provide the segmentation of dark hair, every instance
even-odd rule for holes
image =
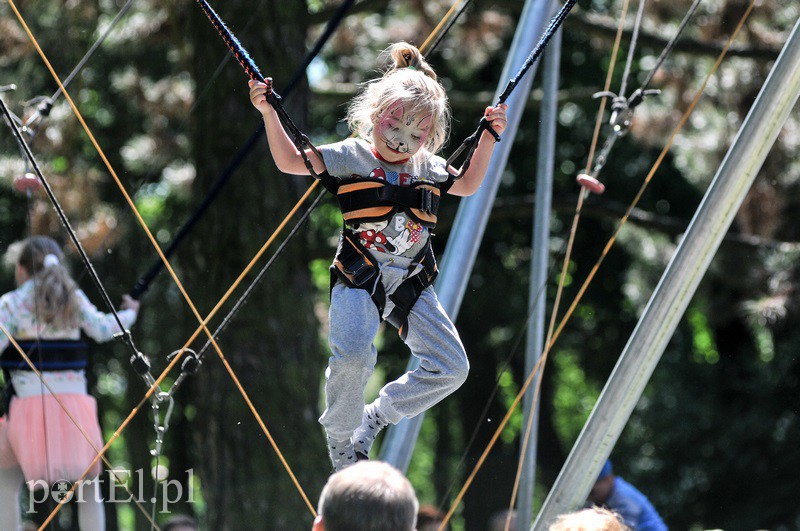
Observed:
[[[60,327],[74,325],[74,296],[76,285],[63,263],[64,255],[58,243],[50,237],[44,236],[32,236],[22,241],[11,245],[9,249],[9,254],[14,256],[15,263],[20,266],[33,278],[35,287],[35,313],[40,321]]]
[[[418,503],[413,487],[400,471],[388,464],[376,461],[363,461],[348,467],[330,477],[321,494],[318,511],[326,531],[351,531],[355,529],[362,531],[411,531],[415,529],[418,509]]]

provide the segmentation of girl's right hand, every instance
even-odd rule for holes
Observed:
[[[272,89],[265,83],[253,80],[249,80],[248,84],[250,88],[249,93],[251,102],[256,109],[260,111],[262,115],[267,113],[270,109],[270,105],[267,101],[267,95]]]
[[[137,314],[140,306],[140,302],[129,295],[126,294],[122,296],[122,304],[120,305],[121,309],[125,310],[129,309],[134,310]]]

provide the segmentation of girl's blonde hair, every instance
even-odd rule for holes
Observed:
[[[365,87],[349,104],[346,119],[351,130],[363,138],[370,138],[374,124],[389,107],[397,102],[402,102],[407,113],[425,112],[432,114],[431,129],[423,148],[432,154],[438,152],[447,140],[450,121],[450,111],[446,94],[435,73],[416,47],[403,41],[392,45],[383,53],[389,55],[393,64],[383,76],[367,83]]]
[[[63,253],[59,245],[51,238],[44,236],[33,236],[11,245],[8,252],[11,259],[33,277],[35,288],[34,302],[37,319],[51,325],[58,327],[74,326],[74,313],[76,284],[63,264]],[[57,258],[57,263],[51,258],[45,264],[45,259],[49,254]]]

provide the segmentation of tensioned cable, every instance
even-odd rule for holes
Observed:
[[[129,197],[125,192],[124,189],[110,166],[107,159],[100,149],[99,146],[93,136],[88,129],[79,112],[66,91],[64,91],[65,95],[70,102],[71,105],[76,114],[79,118],[93,143],[103,159],[109,169],[120,187],[125,195],[128,202],[131,207],[139,220],[143,225],[146,231],[150,237],[152,242],[155,246],[158,251],[161,252],[157,244],[153,239],[147,228],[143,223],[141,217],[136,210]],[[163,379],[168,371],[178,362],[181,356],[188,346],[188,344],[184,348],[179,351],[177,355],[157,380],[155,384],[149,389],[142,401],[131,413],[123,424],[114,435],[114,438],[107,443],[102,452],[105,452],[110,445],[113,441],[118,436],[120,432],[130,421],[137,413],[142,404],[150,397],[157,386]],[[36,42],[35,39],[27,26],[24,21],[16,7],[13,3],[13,0],[9,0],[9,3],[12,7],[29,36],[36,46],[40,54],[44,60],[52,74],[56,79],[60,83],[57,76],[50,65],[41,49]],[[249,400],[245,394],[245,398],[262,426],[262,430],[263,428],[266,432],[266,428],[257,413],[252,406],[252,404]],[[232,371],[226,361],[225,361],[221,351],[218,346],[212,341],[212,343],[220,356],[223,358],[223,361],[230,372],[232,373]],[[192,340],[196,337],[200,330],[204,328],[207,334],[211,335],[207,328],[205,327],[207,320],[205,321],[201,321],[201,327],[193,336]],[[167,266],[180,288],[180,284],[171,268],[167,262]],[[244,395],[244,390],[238,382],[238,379],[236,379],[234,374],[231,374],[237,384],[241,391]],[[306,197],[318,182],[317,180],[309,189],[306,195]],[[48,520],[52,519],[56,515],[52,513]],[[308,501],[309,507],[314,513],[313,508]],[[268,432],[267,433],[268,438],[272,441],[270,436]],[[220,301],[217,307],[218,308],[220,304],[225,301]],[[298,485],[295,479],[295,483],[299,489],[299,483]],[[182,293],[186,296],[184,291],[182,289]],[[166,260],[162,254],[162,259]],[[242,274],[243,277],[247,270]],[[209,319],[211,316],[209,314]],[[58,507],[56,511],[57,513]]]
[[[0,332],[6,335],[10,342],[20,355],[29,367],[31,371],[35,373],[43,385],[56,401],[60,407],[93,449],[99,453],[99,451],[83,427],[71,413],[59,396],[44,379],[41,373],[30,358],[16,341],[4,325],[0,321]],[[131,499],[144,515],[160,531],[160,528],[153,522],[145,508],[141,504],[127,485],[117,474],[112,465],[103,455],[102,459],[117,482],[123,485],[127,492],[131,495]]]
[[[63,83],[64,87],[68,86],[73,79],[85,65],[111,32],[111,31],[121,18],[125,15],[132,5],[133,0],[128,0],[103,32],[65,79]],[[39,119],[48,115],[52,106],[62,93],[62,89],[60,86],[51,97],[44,100],[36,111],[24,124],[24,128],[28,129],[28,127]]]
[[[324,189],[295,224],[280,246],[240,297],[215,331],[213,336],[216,340],[229,324],[261,281],[274,262],[282,253],[299,230],[300,226],[304,223],[326,194]],[[426,58],[437,48],[445,34],[452,28],[454,22],[471,0],[466,0],[457,14],[452,15],[458,4],[454,4],[442,20],[433,31],[420,48]],[[439,33],[437,39],[429,50],[425,51],[427,45],[449,18],[450,22],[444,30]],[[208,340],[203,347],[195,355],[197,362],[201,360],[204,353],[211,344]],[[185,377],[183,372],[170,389],[168,393],[173,394]],[[197,367],[192,364],[190,369],[185,372],[187,373],[195,371]]]
[[[702,0],[694,0],[694,1],[681,22],[674,36],[668,43],[657,59],[653,67],[643,83],[641,89],[643,91],[648,87],[655,73],[661,66],[671,52],[679,37],[698,8],[699,5]]]
[[[210,206],[247,156],[263,137],[264,127],[262,122],[245,142],[211,187],[201,203],[179,229],[176,235],[164,251],[167,257],[171,257],[188,234],[194,227],[205,212]],[[305,74],[307,68],[336,30],[343,20],[347,12],[352,6],[355,0],[346,0],[340,6],[326,25],[325,29],[312,48],[306,55],[302,64],[298,67],[284,90],[284,98],[288,98]],[[151,283],[163,268],[163,262],[157,259],[148,270],[138,279],[131,292],[131,296],[138,299],[145,293]],[[231,57],[226,54],[226,58]]]
[[[624,97],[627,87],[627,85],[634,57],[640,29],[643,18],[643,14],[646,0],[639,0],[639,2],[636,19],[634,25],[626,62],[623,72],[619,97]]]
[[[17,17],[54,78],[62,88],[63,93],[93,144],[103,160],[135,215],[162,259],[177,285],[196,317],[201,323],[201,327],[207,334],[211,340],[214,347],[254,415],[272,443],[274,442],[253,405],[212,336],[210,331],[191,300],[157,242],[150,231],[95,138],[68,92],[64,87],[55,71],[12,0],[8,0],[9,4]],[[286,461],[282,459],[294,482],[312,513],[316,516],[313,506],[300,486]],[[151,396],[166,373],[164,373],[160,379],[154,383],[145,395],[145,399]],[[48,518],[44,525],[50,522],[61,508],[59,504]],[[99,458],[99,455],[84,473],[81,479],[86,475]],[[181,357],[185,349],[182,349],[173,361],[176,363]],[[116,437],[115,437],[103,448],[104,453]],[[169,369],[174,365],[170,364]]]
[[[422,44],[419,49],[422,51],[430,46],[430,50],[426,54],[432,53],[438,46],[444,37],[450,30],[472,0],[464,0],[456,13],[459,2],[456,2],[448,11],[436,27],[432,31],[426,40]],[[431,44],[429,42],[435,37],[436,40]],[[442,28],[446,23],[446,27]]]
[[[553,346],[557,340],[608,253],[615,242],[618,235],[669,151],[677,135],[683,127],[703,94],[708,83],[721,64],[726,54],[754,7],[757,0],[751,0],[750,4],[700,87],[670,136],[667,143],[660,153],[629,208],[623,216],[596,263],[593,267],[554,333],[552,337],[546,345],[542,356],[526,379],[508,411],[497,427],[495,433],[477,463],[439,529],[446,525],[477,474],[525,393],[542,366],[546,361]],[[539,400],[537,395],[534,400]]]
[[[58,216],[60,221],[67,231],[71,241],[79,254],[102,298],[106,306],[109,310],[121,332],[121,336],[136,358],[142,355],[138,350],[133,342],[132,336],[122,323],[116,310],[109,296],[90,261],[66,215],[39,166],[30,148],[19,130],[11,120],[11,114],[4,100],[0,96],[0,107],[9,124],[18,143],[25,153],[27,159],[40,181]]]

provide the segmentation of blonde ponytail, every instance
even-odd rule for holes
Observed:
[[[20,266],[33,278],[35,289],[34,301],[37,318],[45,323],[59,328],[74,326],[75,322],[75,296],[76,284],[63,264],[63,253],[57,243],[51,238],[44,236],[32,236],[21,242],[16,263]]]

